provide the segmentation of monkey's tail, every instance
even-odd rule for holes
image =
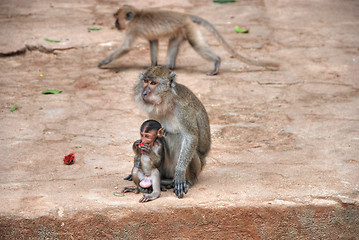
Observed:
[[[249,59],[237,53],[226,41],[215,28],[211,23],[204,19],[194,15],[189,15],[189,16],[193,22],[199,24],[203,26],[213,33],[217,39],[221,42],[226,49],[228,51],[234,56],[243,62],[248,64],[251,65],[262,66],[267,68],[271,70],[278,70],[279,68],[279,64],[270,62],[260,62],[252,60]]]

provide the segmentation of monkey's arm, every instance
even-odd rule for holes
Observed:
[[[129,174],[126,178],[125,176],[124,180],[133,181],[133,172],[135,168],[138,168],[139,169],[141,164],[140,161],[140,155],[136,155],[134,158],[134,166],[132,170],[131,174]]]
[[[164,153],[163,146],[162,142],[160,140],[156,140],[156,145],[153,149],[150,156],[152,163],[154,167],[159,168],[161,164],[162,160],[162,157]]]
[[[186,180],[186,173],[187,167],[194,155],[198,140],[198,138],[194,129],[190,129],[190,131],[186,130],[188,129],[183,130],[181,129],[183,137],[178,160],[175,168],[174,183],[174,191],[178,198],[182,198],[184,193],[186,194],[188,191],[189,185]]]
[[[132,44],[134,40],[132,36],[132,34],[128,33],[125,38],[122,44],[119,49],[118,49],[114,52],[107,58],[99,63],[98,67],[102,67],[102,66],[107,64],[111,62],[115,59],[120,57],[124,55],[130,51]]]
[[[136,156],[140,157],[141,155],[141,149],[138,147],[141,142],[141,139],[140,139],[138,140],[137,140],[133,143],[132,148],[134,152],[136,155]]]
[[[138,147],[138,144],[142,142],[141,141],[140,139],[138,140],[136,140],[133,144],[132,148],[135,154],[134,161],[134,167],[140,168],[140,157],[141,151]],[[133,179],[132,173],[130,174],[126,177],[125,176],[124,180],[132,181]]]
[[[152,149],[149,146],[145,145],[141,146],[141,150],[142,150],[141,154],[145,154],[148,155],[151,160],[152,165],[154,168],[158,168],[160,166],[162,159],[163,147],[162,143],[158,140],[157,139]]]

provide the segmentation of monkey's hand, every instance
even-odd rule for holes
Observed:
[[[141,149],[139,145],[141,144],[141,139],[138,139],[140,140],[136,140],[133,144],[133,148],[132,146],[134,153],[138,156],[142,155],[141,154]]]
[[[182,198],[184,193],[186,194],[188,192],[189,186],[189,185],[186,180],[185,174],[185,170],[180,169],[176,168],[175,172],[174,181],[174,193],[179,197],[177,198]]]
[[[140,144],[139,146],[141,150],[141,153],[144,154],[148,155],[151,154],[152,150],[149,146],[148,144]]]

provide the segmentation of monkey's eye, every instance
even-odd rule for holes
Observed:
[[[158,83],[154,81],[151,81],[150,84],[152,85],[156,85]]]
[[[148,83],[149,81],[149,79],[143,79],[144,84],[145,83]]]
[[[130,21],[130,19],[131,21],[133,17],[133,13],[131,12],[127,12],[126,15],[126,20]]]

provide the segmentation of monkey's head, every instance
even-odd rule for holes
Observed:
[[[118,9],[118,10],[114,15],[114,16],[116,19],[115,23],[115,27],[120,30],[122,30],[126,29],[127,25],[133,18],[138,11],[135,7],[128,5],[123,5],[123,6]]]
[[[153,147],[154,144],[157,138],[162,138],[164,133],[164,131],[161,125],[158,121],[154,120],[146,120],[141,126],[140,130],[141,140],[141,144],[145,144],[149,146],[149,147]]]
[[[140,76],[136,86],[135,87],[135,98],[138,103],[143,107],[147,108],[147,111],[150,112],[155,108],[158,110],[162,109],[164,110],[169,107],[169,104],[173,102],[177,94],[176,91],[176,74],[169,69],[159,66],[149,68],[143,73]]]

